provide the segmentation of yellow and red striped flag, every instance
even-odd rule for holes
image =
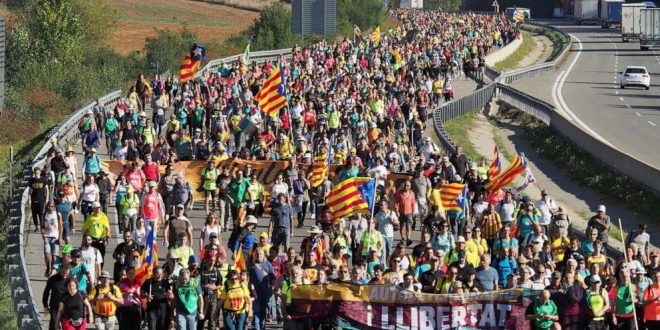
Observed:
[[[515,180],[515,178],[525,170],[527,165],[525,159],[516,147],[516,153],[514,158],[505,171],[485,185],[486,190],[492,193],[497,191],[505,187]]]
[[[145,248],[141,256],[141,265],[135,271],[134,280],[141,285],[148,279],[152,277],[153,268],[158,265],[157,246],[155,242],[155,231],[152,227],[147,234]]]
[[[499,146],[495,145],[493,157],[493,160],[489,168],[487,173],[487,177],[492,180],[493,179],[497,177],[500,173],[501,169],[501,162],[499,156],[499,152],[498,147]]]
[[[371,39],[372,43],[377,44],[379,44],[381,39],[381,35],[380,26],[379,26],[372,32]]]
[[[200,44],[194,43],[188,54],[187,53],[180,65],[180,82],[184,83],[192,79],[199,69],[204,58],[205,58],[206,50],[204,46]]]
[[[184,83],[192,79],[201,66],[201,62],[193,59],[190,54],[186,54],[180,65],[180,83]]]
[[[259,106],[265,114],[273,118],[277,117],[280,109],[286,105],[287,101],[284,72],[279,64],[264,83],[259,93],[255,96],[255,100],[257,100]]]
[[[375,180],[367,177],[353,177],[343,181],[331,190],[326,200],[326,204],[331,214],[334,221],[359,213],[370,213],[373,206],[375,191]]]
[[[241,272],[243,272],[247,270],[247,265],[243,250],[243,244],[241,243],[238,248],[236,254],[235,259],[235,263],[234,267],[236,271]]]
[[[459,200],[458,200],[466,185],[459,183],[451,183],[449,184],[443,184],[440,189],[439,193],[443,208],[447,211],[452,211],[450,210],[459,211],[463,211],[463,205],[459,204]]]
[[[314,161],[312,175],[310,182],[313,187],[318,187],[324,182],[328,172],[330,164],[330,151],[324,153],[317,156]]]

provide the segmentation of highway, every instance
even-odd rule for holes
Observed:
[[[573,37],[572,56],[568,57],[561,69],[553,88],[555,106],[566,115],[571,118],[594,136],[646,163],[660,168],[660,50],[640,51],[638,42],[622,43],[619,29],[603,29],[599,26],[581,26],[556,24]],[[645,65],[651,74],[651,87],[648,91],[643,88],[631,87],[619,89],[619,74],[629,65]]]

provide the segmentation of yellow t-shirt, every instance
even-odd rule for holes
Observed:
[[[90,214],[84,224],[82,229],[83,233],[88,233],[93,237],[91,238],[100,239],[106,237],[111,237],[109,222],[107,216],[103,212],[99,212],[98,216],[93,213]]]
[[[247,285],[240,283],[234,282],[230,284],[225,284],[220,290],[219,299],[224,301],[223,304],[223,310],[231,311],[238,314],[245,313],[247,308],[248,301],[250,298],[250,294]]]
[[[117,308],[117,304],[113,301],[108,298],[106,294],[112,291],[112,295],[116,298],[122,299],[122,295],[120,289],[115,285],[111,285],[106,288],[98,288],[98,292],[96,287],[92,288],[88,299],[93,300],[97,295],[99,293],[105,295],[103,299],[97,300],[93,305],[93,313],[100,316],[105,317],[110,317],[115,315]]]

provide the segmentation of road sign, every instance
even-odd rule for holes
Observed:
[[[494,0],[491,6],[494,7],[499,7],[499,2],[498,4],[497,0]]]

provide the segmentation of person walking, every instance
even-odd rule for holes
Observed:
[[[59,309],[59,305],[67,290],[66,284],[70,274],[70,267],[68,263],[64,263],[60,265],[59,270],[56,274],[48,278],[42,297],[42,303],[44,307],[44,314],[50,314],[49,330],[54,330],[58,327],[58,323],[56,323],[56,319]]]
[[[93,312],[89,301],[78,290],[78,284],[75,279],[69,277],[66,281],[67,292],[63,294],[62,300],[60,301],[56,318],[55,325],[61,325],[61,330],[83,330],[87,329],[87,323],[93,323]]]
[[[117,307],[123,303],[123,298],[120,289],[115,285],[110,283],[110,272],[104,271],[99,274],[98,280],[99,284],[92,289],[89,295],[89,302],[93,305],[92,309],[95,317],[94,319],[94,323],[97,330],[112,330],[117,329],[118,321],[116,315]]]
[[[174,294],[174,304],[176,312],[176,330],[196,330],[197,326],[197,319],[204,320],[204,299],[202,295],[202,290],[197,280],[191,276],[190,270],[184,269],[179,274],[179,278],[175,285]]]
[[[141,288],[142,296],[146,301],[146,310],[147,326],[149,330],[155,330],[166,329],[169,320],[168,315],[169,301],[174,298],[171,285],[162,267],[158,266],[153,271],[152,278],[145,281]]]

